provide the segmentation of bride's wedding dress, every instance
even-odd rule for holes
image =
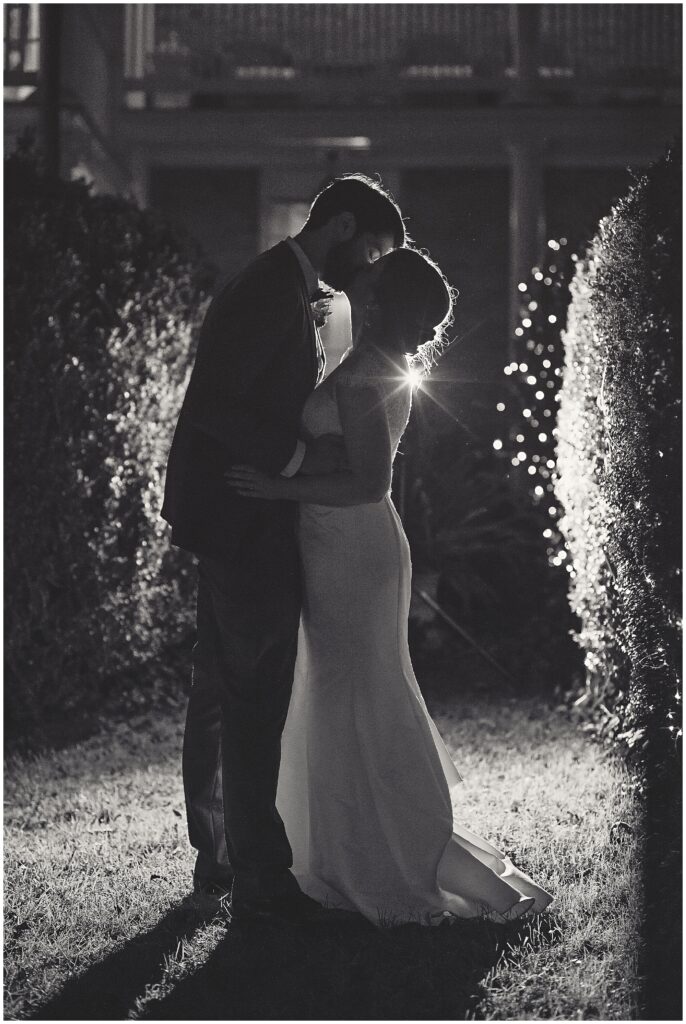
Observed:
[[[293,692],[283,738],[277,805],[294,852],[293,871],[304,891],[324,904],[359,911],[375,923],[419,922],[434,925],[449,917],[509,920],[527,911],[540,911],[553,899],[490,844],[459,824],[459,775],[426,708],[411,666],[407,637],[411,579],[410,548],[389,494],[379,503],[350,507],[300,506],[299,539],[304,575],[304,601]],[[341,432],[334,383],[353,386],[374,384],[385,405],[394,455],[410,414],[410,381],[391,377],[382,356],[367,349],[354,351],[309,397],[303,413],[303,426],[312,436]]]

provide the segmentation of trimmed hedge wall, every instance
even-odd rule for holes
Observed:
[[[207,278],[196,259],[162,222],[122,198],[92,196],[84,184],[43,179],[30,156],[18,154],[5,162],[5,181],[6,649],[6,698],[10,732],[34,730],[51,715],[97,704],[107,686],[126,687],[126,673],[187,632],[193,621],[193,589],[189,560],[169,547],[166,525],[159,518],[163,473],[170,440],[190,367],[196,331],[204,309]]]
[[[570,601],[581,622],[579,641],[586,656],[587,687],[578,704],[587,706],[604,731],[635,750],[641,760],[653,754],[659,761],[667,757],[680,737],[679,674],[681,643],[681,256],[681,154],[674,151],[650,169],[601,224],[584,261],[577,266],[565,339],[566,355],[558,421],[558,496],[565,510],[561,523],[573,560]]]

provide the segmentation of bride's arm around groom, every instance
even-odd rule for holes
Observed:
[[[382,500],[390,489],[392,470],[392,450],[386,413],[377,388],[372,385],[348,386],[339,382],[336,387],[337,405],[344,437],[347,463],[343,470],[335,473],[315,476],[297,476],[289,478],[269,476],[250,466],[236,465],[225,474],[228,482],[241,496],[271,500],[287,500],[338,507],[375,503]]]

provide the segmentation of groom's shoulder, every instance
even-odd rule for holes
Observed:
[[[203,326],[203,335],[211,335],[219,327],[223,332],[234,317],[243,318],[248,315],[255,322],[276,316],[280,319],[296,314],[303,304],[302,283],[298,278],[299,266],[288,245],[280,244],[262,253],[217,289],[205,318]]]
[[[252,285],[257,286],[263,285],[266,280],[280,289],[291,287],[298,283],[298,268],[297,261],[289,246],[285,242],[281,242],[260,254],[240,271],[225,286],[230,289],[240,288]]]

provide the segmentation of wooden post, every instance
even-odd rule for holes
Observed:
[[[62,4],[40,4],[40,121],[40,143],[42,148],[46,173],[51,176],[59,177],[61,168],[60,131],[61,87],[61,66]]]
[[[514,331],[519,322],[520,292],[517,285],[521,282],[527,282],[532,268],[543,256],[545,240],[544,176],[541,150],[533,143],[524,139],[510,144],[510,307],[509,327],[511,348],[514,340]]]
[[[536,97],[538,77],[538,64],[540,4],[511,4],[510,9],[510,29],[514,68],[516,76],[511,95],[512,101],[520,103],[530,102]]]
[[[511,140],[509,147],[510,157],[510,287],[509,304],[510,358],[513,358],[514,331],[519,321],[520,294],[517,284],[528,280],[531,269],[542,256],[545,240],[544,183],[542,148],[538,140],[524,137]],[[538,83],[539,45],[541,4],[511,4],[510,9],[510,30],[515,78],[510,97],[511,102],[526,105],[537,103],[539,98]]]

